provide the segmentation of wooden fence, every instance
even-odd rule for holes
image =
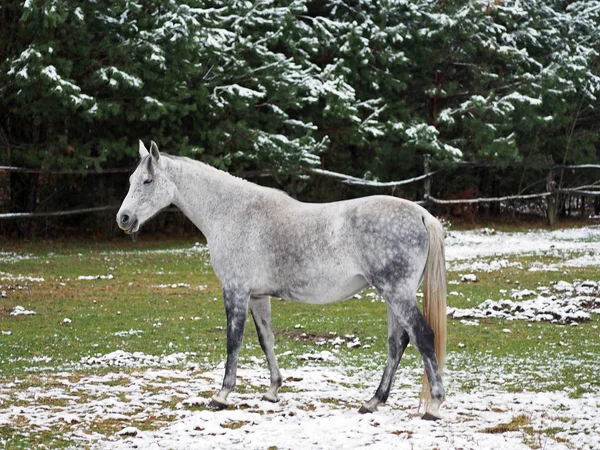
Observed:
[[[537,199],[544,199],[546,206],[546,215],[551,226],[555,223],[557,216],[557,205],[559,201],[559,196],[582,197],[595,197],[600,199],[600,179],[583,185],[565,188],[556,183],[557,174],[567,170],[573,171],[596,170],[600,169],[600,165],[593,164],[573,165],[554,164],[551,160],[546,162],[539,162],[522,161],[509,163],[502,167],[532,167],[548,170],[543,184],[546,189],[540,192],[528,193],[519,192],[511,195],[491,197],[453,198],[437,198],[432,195],[432,186],[435,176],[449,169],[443,168],[431,170],[431,158],[427,154],[424,159],[424,174],[404,180],[383,182],[364,179],[318,168],[306,169],[309,174],[314,175],[333,178],[347,185],[361,186],[375,188],[390,188],[392,193],[400,186],[423,181],[423,200],[416,201],[421,204],[438,205],[442,207],[450,207],[454,205],[466,205],[500,203]],[[52,217],[99,212],[119,209],[118,204],[104,206],[72,209],[63,211],[45,212],[23,212],[1,213],[0,220],[31,219]],[[35,174],[74,175],[89,175],[129,173],[132,169],[128,168],[80,171],[74,170],[47,170],[5,166],[0,166],[0,173],[17,172]],[[464,168],[484,167],[497,170],[498,166],[490,163],[472,162],[460,162],[455,165]],[[255,178],[261,176],[272,176],[272,172],[264,171],[244,174]]]

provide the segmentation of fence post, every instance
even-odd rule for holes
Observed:
[[[548,159],[549,167],[546,182],[546,190],[551,194],[547,196],[547,210],[548,224],[552,229],[556,222],[557,214],[556,207],[556,199],[554,191],[554,177],[553,168],[554,164],[553,160],[550,155]]]
[[[424,181],[424,200],[428,200],[431,194],[431,177],[426,177]],[[424,174],[428,174],[430,171],[431,155],[429,154],[425,154],[424,157]]]

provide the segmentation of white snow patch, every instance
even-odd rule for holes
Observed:
[[[25,309],[23,306],[15,306],[12,311],[11,310],[10,316],[29,315],[33,315],[38,314],[34,311]]]
[[[146,103],[149,103],[154,104],[158,106],[163,106],[163,103],[158,100],[154,98],[149,96],[145,96],[144,99]]]
[[[314,353],[307,353],[297,356],[297,359],[309,361],[337,361],[337,359],[330,351],[325,350],[320,352]]]
[[[170,366],[185,363],[188,357],[189,353],[178,353],[160,356],[149,355],[141,352],[136,352],[132,353],[120,350],[118,350],[108,354],[90,357],[83,357],[80,362],[85,365],[106,367],[115,366],[140,367],[145,366]]]
[[[137,330],[131,329],[128,331],[123,331],[115,332],[114,335],[120,337],[138,336],[144,333],[143,332],[142,330]]]
[[[449,263],[468,260],[476,261],[488,257],[499,258],[503,259],[512,255],[550,255],[563,256],[567,253],[581,253],[583,249],[589,256],[585,259],[593,265],[600,262],[600,226],[586,227],[548,231],[544,230],[537,230],[525,232],[504,232],[496,231],[492,235],[482,230],[462,231],[452,231],[447,233],[446,240],[446,258]],[[567,259],[566,264],[570,261],[576,261],[583,264],[585,260],[580,260],[579,255],[574,259]],[[581,247],[584,240],[585,246]],[[449,264],[452,270],[453,264]]]
[[[462,282],[477,282],[478,280],[476,275],[474,274],[463,274],[465,275],[461,275],[460,278]]]
[[[151,287],[160,289],[171,288],[173,289],[178,288],[190,288],[190,284],[184,283],[174,283],[172,284],[166,284],[154,285]]]
[[[505,259],[494,259],[488,262],[476,260],[477,261],[460,262],[453,265],[448,269],[457,272],[462,272],[466,271],[473,272],[484,272],[489,273],[499,271],[506,268],[510,268],[523,269],[523,265],[519,262],[512,262]]]
[[[460,322],[465,325],[468,326],[479,326],[479,321],[477,320],[470,321],[468,320],[461,320]]]
[[[136,435],[141,432],[135,427],[130,427],[132,426],[124,428],[118,432],[117,431],[117,435],[122,436],[136,436]]]
[[[19,283],[25,283],[26,285],[30,282],[35,282],[40,283],[46,280],[42,277],[35,277],[23,275],[15,275],[8,273],[0,271],[0,281],[6,281],[14,283],[14,282]]]
[[[36,259],[38,258],[31,254],[22,254],[14,252],[4,252],[0,251],[0,263],[6,263],[10,264],[25,260]],[[1,271],[0,274],[4,274]]]
[[[454,318],[499,318],[512,320],[547,321],[554,323],[574,323],[591,320],[590,314],[600,314],[600,290],[597,282],[590,280],[581,282],[571,283],[560,281],[553,287],[554,295],[549,288],[540,288],[540,292],[526,289],[522,290],[512,290],[510,297],[519,301],[504,299],[496,301],[489,299],[473,308],[468,309],[448,308],[448,315]],[[532,296],[536,298],[525,300],[520,299]]]
[[[78,276],[77,280],[111,280],[115,277],[111,274],[107,274],[109,275],[84,275]]]

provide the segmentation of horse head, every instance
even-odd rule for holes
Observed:
[[[176,193],[176,186],[173,180],[170,158],[162,157],[155,142],[151,142],[150,151],[148,151],[140,139],[139,146],[140,162],[130,178],[130,185],[129,190],[120,208],[116,218],[118,226],[127,234],[136,233],[143,224],[172,203]]]

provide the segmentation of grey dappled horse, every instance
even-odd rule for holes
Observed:
[[[149,152],[140,140],[140,163],[130,178],[130,189],[117,215],[117,224],[127,233],[137,232],[140,226],[164,208],[173,203],[198,227],[207,239],[213,269],[221,283],[227,319],[227,358],[222,389],[213,396],[210,406],[219,410],[227,406],[227,397],[235,387],[238,357],[248,310],[253,316],[261,346],[266,356],[270,371],[270,386],[263,398],[276,403],[282,379],[276,360],[271,319],[270,296],[306,303],[323,304],[345,300],[371,284],[387,302],[388,328],[388,358],[381,382],[373,397],[360,408],[361,413],[372,412],[387,399],[401,357],[410,339],[422,356],[427,378],[424,382],[426,405],[425,419],[439,419],[439,405],[445,400],[441,375],[445,357],[446,325],[446,290],[443,229],[439,221],[421,207],[411,202],[388,196],[374,196],[340,202],[319,204],[302,203],[277,190],[256,185],[191,159],[161,154],[153,141]],[[422,280],[424,284],[424,318],[416,304],[416,292]]]

